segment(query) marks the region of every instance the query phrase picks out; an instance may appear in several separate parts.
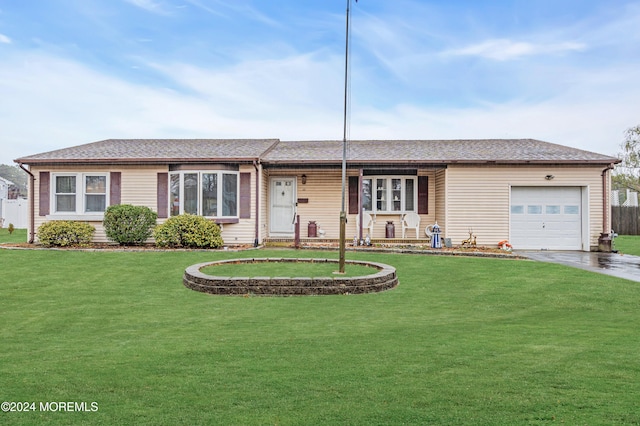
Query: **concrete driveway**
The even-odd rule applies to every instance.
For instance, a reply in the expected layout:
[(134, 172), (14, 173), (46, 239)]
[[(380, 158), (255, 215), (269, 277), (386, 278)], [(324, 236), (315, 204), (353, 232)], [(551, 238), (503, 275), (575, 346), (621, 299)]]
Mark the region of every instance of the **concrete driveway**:
[(640, 257), (636, 256), (612, 253), (570, 251), (516, 251), (517, 254), (532, 260), (546, 262), (555, 263), (613, 276), (630, 280), (640, 282)]

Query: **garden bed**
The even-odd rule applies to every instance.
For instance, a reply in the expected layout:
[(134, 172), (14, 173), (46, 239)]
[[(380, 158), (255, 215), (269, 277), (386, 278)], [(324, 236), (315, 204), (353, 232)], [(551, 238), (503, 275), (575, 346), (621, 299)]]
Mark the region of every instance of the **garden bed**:
[(333, 263), (338, 270), (338, 260), (334, 259), (267, 258), (251, 258), (247, 259), (234, 259), (196, 264), (186, 268), (183, 278), (184, 285), (193, 290), (216, 295), (252, 295), (275, 296), (359, 294), (384, 291), (396, 287), (398, 282), (395, 268), (381, 263), (362, 261), (345, 261), (349, 265), (360, 265), (375, 268), (377, 272), (369, 275), (353, 277), (334, 276), (316, 277), (276, 277), (260, 276), (250, 277), (228, 276), (215, 276), (204, 273), (202, 269), (224, 264), (256, 264), (257, 268), (262, 263)]

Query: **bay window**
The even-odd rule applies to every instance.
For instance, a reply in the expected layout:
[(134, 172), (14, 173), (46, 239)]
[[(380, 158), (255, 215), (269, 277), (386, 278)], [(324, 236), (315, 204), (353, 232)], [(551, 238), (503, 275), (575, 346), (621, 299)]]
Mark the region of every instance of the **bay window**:
[(171, 172), (169, 176), (170, 186), (169, 191), (171, 211), (172, 216), (186, 213), (210, 217), (238, 218), (238, 205), (239, 183), (238, 172), (228, 171), (185, 171), (183, 172)]

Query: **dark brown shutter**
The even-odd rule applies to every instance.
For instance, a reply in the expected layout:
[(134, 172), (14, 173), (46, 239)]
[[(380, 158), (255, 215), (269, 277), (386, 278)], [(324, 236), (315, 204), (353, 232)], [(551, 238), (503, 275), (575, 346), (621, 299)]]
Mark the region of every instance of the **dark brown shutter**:
[(168, 173), (157, 173), (157, 208), (158, 218), (168, 218)]
[(110, 205), (117, 205), (121, 203), (121, 172), (110, 172)]
[(359, 178), (358, 176), (350, 176), (348, 182), (348, 214), (358, 214), (358, 210)]
[(418, 214), (428, 214), (428, 176), (418, 176)]
[(50, 172), (39, 172), (39, 216), (47, 216), (50, 212)]
[(240, 173), (240, 183), (239, 206), (239, 218), (251, 218), (251, 173)]

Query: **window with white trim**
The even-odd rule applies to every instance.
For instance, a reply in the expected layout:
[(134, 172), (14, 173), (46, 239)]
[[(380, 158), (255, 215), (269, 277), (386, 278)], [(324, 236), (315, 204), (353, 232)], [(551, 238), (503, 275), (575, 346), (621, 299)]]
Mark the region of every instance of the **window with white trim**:
[(363, 188), (362, 204), (364, 211), (376, 213), (399, 213), (412, 212), (416, 211), (417, 201), (417, 178), (414, 176), (409, 177), (399, 176), (378, 176), (364, 178), (362, 182)]
[(108, 173), (61, 173), (59, 174), (53, 174), (52, 185), (52, 211), (56, 214), (66, 214), (83, 215), (100, 214), (104, 213), (108, 204)]
[(188, 213), (207, 217), (224, 218), (238, 218), (239, 182), (239, 173), (232, 171), (183, 171), (179, 172), (170, 172), (169, 177), (169, 191), (171, 216)]

